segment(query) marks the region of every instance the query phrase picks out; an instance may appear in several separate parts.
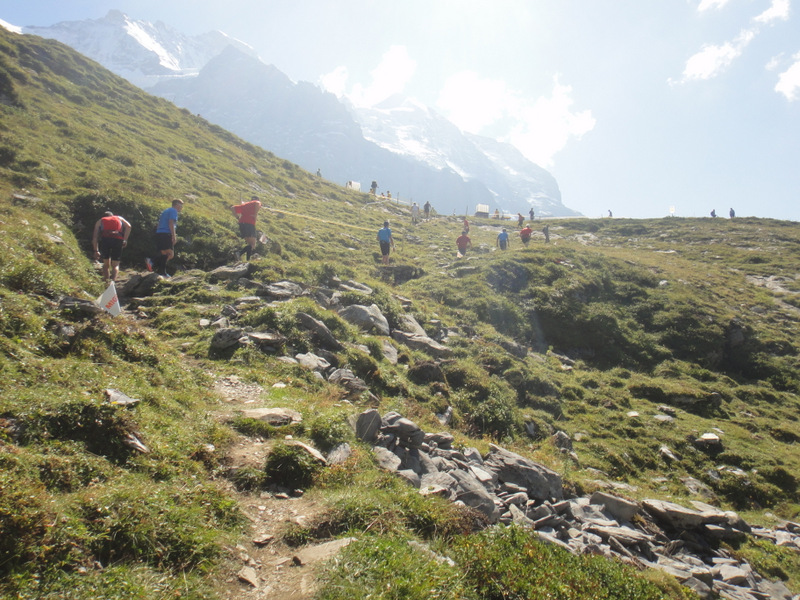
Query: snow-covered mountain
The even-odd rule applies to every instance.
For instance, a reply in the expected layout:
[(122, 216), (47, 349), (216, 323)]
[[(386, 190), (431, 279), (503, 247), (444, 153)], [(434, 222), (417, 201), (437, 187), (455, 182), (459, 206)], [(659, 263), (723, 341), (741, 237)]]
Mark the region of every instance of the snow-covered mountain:
[(361, 181), (366, 190), (372, 180), (379, 182), (379, 189), (407, 201), (430, 202), (440, 213), (462, 213), (480, 203), (512, 213), (527, 213), (532, 206), (539, 215), (565, 216), (578, 214), (563, 205), (557, 183), (551, 174), (524, 158), (513, 146), (466, 134), (436, 112), (406, 98), (395, 97), (372, 109), (355, 108), (307, 82), (294, 83), (275, 67), (262, 62), (251, 47), (218, 31), (188, 37), (164, 24), (135, 20), (118, 11), (111, 11), (102, 19), (64, 22), (48, 27), (23, 26), (22, 32), (58, 39), (137, 85), (186, 108), (246, 139), (313, 172), (320, 168), (324, 177), (338, 182)]
[(253, 48), (218, 31), (213, 31), (197, 36), (187, 36), (160, 22), (153, 23), (135, 20), (116, 10), (110, 10), (103, 19), (61, 22), (48, 27), (23, 26), (21, 32), (58, 40), (96, 61), (140, 87), (146, 88), (166, 78), (193, 76), (211, 59), (229, 46), (233, 46), (243, 52), (257, 56)]
[(400, 96), (393, 96), (374, 108), (350, 107), (362, 128), (365, 138), (390, 151), (422, 161), (437, 169), (451, 169), (466, 181), (479, 181), (489, 189), (494, 199), (493, 205), (503, 208), (510, 212), (527, 212), (532, 205), (538, 214), (549, 215), (578, 214), (573, 212), (565, 213), (557, 182), (549, 172), (528, 160), (512, 145), (487, 138), (465, 133), (435, 111), (413, 100)]

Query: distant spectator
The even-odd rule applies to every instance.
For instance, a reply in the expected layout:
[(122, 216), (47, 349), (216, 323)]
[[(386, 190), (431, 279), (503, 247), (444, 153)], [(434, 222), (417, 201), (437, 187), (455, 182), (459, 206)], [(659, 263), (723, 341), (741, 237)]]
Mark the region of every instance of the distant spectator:
[(733, 208), (730, 208), (729, 213), (730, 218), (733, 219), (735, 216), (735, 212)]
[(715, 209), (712, 209), (711, 213), (710, 211), (710, 215), (712, 218), (716, 218), (717, 216)]
[(522, 227), (524, 223), (524, 217), (520, 214), (522, 213), (518, 213), (518, 227)]
[(372, 195), (376, 195), (378, 186), (377, 182), (373, 180), (371, 184), (370, 191), (370, 192)]
[(613, 214), (611, 210), (609, 208), (608, 212), (608, 216), (609, 218), (613, 218)]
[(534, 209), (531, 207), (529, 211), (529, 215), (531, 222), (532, 220), (533, 222), (535, 213), (534, 214)]
[(426, 221), (428, 221), (430, 217), (431, 207), (430, 201), (426, 201), (426, 202), (423, 207), (424, 217)]
[(413, 202), (411, 208), (412, 225), (418, 223), (420, 215), (420, 210), (418, 204), (415, 202)]
[(115, 282), (118, 274), (122, 251), (126, 245), (131, 229), (130, 223), (121, 216), (116, 216), (108, 210), (95, 224), (92, 241), (95, 257), (103, 260), (102, 274), (105, 283)]
[(550, 239), (549, 232), (549, 225), (546, 224), (543, 228), (543, 230), (542, 231), (545, 237), (545, 242), (549, 244)]
[(494, 212), (494, 218), (499, 220), (500, 218), (500, 214), (499, 209), (496, 208)]

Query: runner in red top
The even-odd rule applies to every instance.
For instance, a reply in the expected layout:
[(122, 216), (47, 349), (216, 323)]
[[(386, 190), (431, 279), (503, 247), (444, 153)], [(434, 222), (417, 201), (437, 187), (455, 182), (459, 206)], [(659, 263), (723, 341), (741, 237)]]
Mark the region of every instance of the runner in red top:
[(526, 225), (526, 227), (521, 230), (520, 233), (521, 240), (524, 246), (527, 246), (531, 238), (532, 232), (530, 225)]
[(471, 239), (468, 237), (466, 229), (457, 239), (456, 242), (458, 250), (458, 256), (459, 258), (463, 257), (466, 253), (468, 248), (471, 247)]
[(131, 229), (130, 223), (120, 216), (116, 216), (108, 210), (95, 224), (92, 241), (95, 257), (103, 260), (103, 278), (106, 285), (110, 281), (115, 281), (118, 274), (122, 250), (126, 246)]
[(239, 223), (240, 236), (245, 239), (247, 245), (240, 250), (236, 255), (240, 257), (242, 253), (246, 253), (246, 258), (249, 261), (256, 247), (256, 230), (255, 226), (258, 213), (262, 205), (257, 196), (252, 196), (250, 201), (243, 201), (238, 205), (233, 205), (230, 207), (237, 218)]

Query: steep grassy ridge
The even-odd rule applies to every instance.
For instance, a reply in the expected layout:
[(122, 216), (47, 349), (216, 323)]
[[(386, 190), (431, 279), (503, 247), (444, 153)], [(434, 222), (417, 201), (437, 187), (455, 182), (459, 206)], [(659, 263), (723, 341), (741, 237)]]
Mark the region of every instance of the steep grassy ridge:
[[(299, 311), (318, 317), (347, 345), (335, 358), (367, 382), (384, 412), (396, 409), (430, 432), (442, 428), (434, 416), (452, 405), (455, 443), (485, 449), (492, 440), (561, 471), (569, 488), (584, 492), (614, 484), (632, 498), (701, 499), (743, 512), (753, 523), (796, 518), (798, 512), (800, 339), (800, 227), (793, 223), (757, 219), (551, 220), (549, 246), (538, 232), (527, 249), (515, 239), (509, 252), (493, 251), (498, 222), (475, 221), (470, 234), (475, 248), (456, 261), (454, 244), (462, 219), (445, 215), (412, 227), (406, 208), (338, 187), (132, 86), (57, 43), (0, 31), (0, 485), (0, 594), (24, 598), (114, 598), (213, 597), (226, 575), (225, 559), (245, 528), (237, 494), (297, 477), (325, 507), (319, 522), (285, 531), (289, 543), (348, 533), (363, 538), (343, 557), (343, 568), (322, 574), (323, 596), (431, 598), (491, 598), (510, 593), (544, 596), (551, 581), (568, 578), (575, 597), (631, 597), (687, 597), (663, 575), (644, 579), (612, 562), (576, 561), (513, 531), (467, 535), (473, 516), (437, 499), (427, 499), (374, 467), (368, 449), (356, 443), (346, 420), (371, 404), (366, 398), (344, 401), (341, 389), (252, 346), (215, 354), (208, 350), (213, 331), (198, 325), (249, 292), (242, 284), (212, 281), (207, 270), (226, 263), (239, 242), (228, 206), (254, 193), (266, 204), (258, 225), (270, 238), (248, 277), (263, 284), (289, 278), (312, 289), (350, 278), (372, 287), (372, 294), (343, 293), (342, 304), (376, 303), (394, 327), (407, 311), (433, 336), (446, 331), (454, 356), (441, 364), (446, 382), (408, 378), (409, 368), (431, 359), (425, 353), (398, 345), (398, 365), (384, 360), (380, 337), (365, 334), (308, 297), (241, 308), (236, 325), (281, 332), (288, 354), (316, 349), (295, 318)], [(61, 297), (94, 298), (104, 287), (88, 256), (91, 227), (106, 207), (126, 217), (135, 227), (121, 265), (129, 276), (150, 252), (156, 216), (174, 197), (184, 198), (175, 266), (183, 276), (160, 282), (153, 295), (133, 300), (124, 317), (90, 316), (59, 307)], [(243, 435), (278, 439), (287, 433), (327, 450), (343, 440), (354, 444), (355, 456), (343, 466), (319, 472), (284, 455), (262, 468), (229, 472), (227, 450)], [(213, 383), (230, 374), (263, 387), (262, 404), (294, 408), (304, 414), (303, 424), (278, 428), (226, 416)], [(789, 551), (748, 543), (731, 550), (747, 555), (763, 573), (799, 589), (800, 559)], [(398, 248), (390, 271), (379, 268), (375, 232), (386, 217), (392, 221)], [(422, 539), (457, 562), (455, 568), (422, 560), (404, 542)], [(492, 589), (481, 573), (528, 573), (542, 564), (546, 571), (507, 580), (505, 590)], [(128, 409), (104, 402), (107, 387), (120, 390), (142, 402)], [(550, 439), (557, 429), (570, 434), (576, 454), (561, 453)], [(709, 450), (694, 441), (707, 431), (719, 434), (722, 444)], [(676, 415), (668, 424), (652, 418), (667, 411)]]

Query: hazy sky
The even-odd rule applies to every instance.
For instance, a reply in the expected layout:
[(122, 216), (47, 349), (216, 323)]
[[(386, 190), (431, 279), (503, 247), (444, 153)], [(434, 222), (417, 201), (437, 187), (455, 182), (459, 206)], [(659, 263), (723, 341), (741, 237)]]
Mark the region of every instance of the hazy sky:
[(432, 107), (466, 130), (508, 141), (557, 177), (565, 205), (589, 216), (605, 215), (642, 217), (681, 216), (706, 216), (713, 207), (724, 216), (732, 206), (740, 217), (751, 215), (800, 221), (800, 14), (800, 0), (402, 0), (116, 0), (0, 0), (0, 19), (19, 26), (48, 26), (60, 21), (102, 18), (109, 9), (119, 9), (135, 19), (163, 22), (188, 35), (218, 29), (253, 46), (264, 61), (273, 64), (294, 80), (310, 81), (361, 104), (372, 104), (399, 91)]

